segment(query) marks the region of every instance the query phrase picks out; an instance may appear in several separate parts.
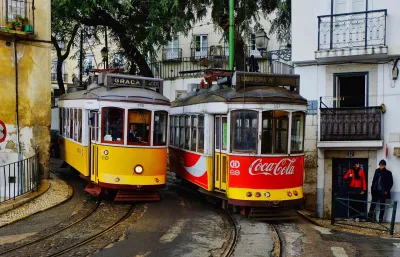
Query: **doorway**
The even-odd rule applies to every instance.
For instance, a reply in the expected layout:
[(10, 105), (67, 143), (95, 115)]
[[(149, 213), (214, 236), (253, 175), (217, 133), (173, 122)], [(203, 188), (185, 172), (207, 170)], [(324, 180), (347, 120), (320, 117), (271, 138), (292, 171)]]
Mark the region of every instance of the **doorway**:
[[(341, 158), (339, 159), (332, 159), (332, 170), (333, 168), (332, 175), (332, 202), (333, 200), (333, 195), (335, 192), (337, 197), (344, 198), (348, 198), (347, 187), (346, 183), (343, 178), (347, 171), (354, 166), (355, 162), (358, 161), (360, 162), (360, 168), (364, 170), (367, 184), (368, 185), (368, 159)], [(336, 201), (335, 210), (335, 218), (348, 218), (350, 214), (347, 206), (340, 203)], [(363, 196), (363, 200), (367, 201), (368, 193), (368, 188), (367, 186), (367, 190)], [(367, 204), (365, 203), (363, 207), (362, 212), (367, 212)]]
[(334, 94), (336, 98), (334, 105), (335, 108), (368, 107), (368, 73), (346, 73), (344, 74), (335, 74), (335, 81)]
[(215, 128), (215, 135), (214, 142), (215, 146), (214, 153), (214, 188), (222, 191), (226, 191), (227, 187), (227, 177), (228, 165), (227, 146), (228, 139), (227, 120), (227, 116), (220, 115), (216, 115), (214, 124)]

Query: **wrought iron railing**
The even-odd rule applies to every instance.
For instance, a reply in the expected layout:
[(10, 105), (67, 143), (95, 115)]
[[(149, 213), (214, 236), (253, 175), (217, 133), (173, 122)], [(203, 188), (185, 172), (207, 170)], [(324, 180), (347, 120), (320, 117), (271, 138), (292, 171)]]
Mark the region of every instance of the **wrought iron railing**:
[[(228, 59), (220, 58), (204, 58), (194, 59), (191, 57), (183, 57), (180, 62), (165, 62), (161, 61), (150, 64), (150, 68), (151, 68), (155, 77), (165, 79), (169, 79), (188, 76), (194, 76), (203, 75), (203, 69), (216, 69), (229, 70)], [(259, 72), (264, 73), (289, 74), (293, 74), (294, 70), (293, 66), (281, 62), (277, 60), (258, 60)]]
[(357, 47), (380, 46), (386, 46), (386, 22), (387, 10), (376, 10), (374, 11), (359, 12), (330, 15), (318, 16), (318, 50), (336, 49)]
[(163, 49), (163, 53), (162, 55), (163, 61), (176, 61), (181, 59), (182, 57), (182, 49), (180, 48), (165, 48), (167, 49)]
[(347, 108), (320, 108), (320, 141), (345, 141), (368, 140), (381, 140), (382, 107), (379, 106), (375, 107)]
[(25, 33), (34, 33), (35, 22), (35, 14), (34, 1), (20, 0), (0, 0), (1, 9), (0, 10), (0, 31), (12, 33), (16, 31), (21, 31)]
[(10, 200), (27, 193), (37, 190), (40, 185), (39, 160), (38, 154), (37, 154), (27, 159), (12, 163), (0, 166), (0, 203), (5, 201)]
[[(229, 47), (227, 46), (218, 45), (214, 45), (209, 47), (205, 47), (191, 48), (191, 56), (193, 59), (200, 58), (226, 58), (226, 60), (229, 56)], [(262, 56), (260, 51), (253, 47), (245, 46), (244, 50), (245, 52), (246, 57), (249, 57), (253, 55), (253, 56), (257, 58), (261, 58)]]
[[(51, 73), (51, 80), (52, 82), (56, 82), (57, 80), (57, 73)], [(64, 82), (68, 82), (68, 74), (62, 74), (62, 77)]]

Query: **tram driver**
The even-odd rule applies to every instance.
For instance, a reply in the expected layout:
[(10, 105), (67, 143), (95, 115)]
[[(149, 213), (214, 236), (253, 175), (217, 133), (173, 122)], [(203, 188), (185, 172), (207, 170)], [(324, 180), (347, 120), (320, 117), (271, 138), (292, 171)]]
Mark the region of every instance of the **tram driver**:
[(128, 138), (129, 138), (129, 142), (138, 142), (142, 141), (142, 137), (138, 134), (136, 127), (136, 125), (135, 124), (131, 124), (130, 127)]

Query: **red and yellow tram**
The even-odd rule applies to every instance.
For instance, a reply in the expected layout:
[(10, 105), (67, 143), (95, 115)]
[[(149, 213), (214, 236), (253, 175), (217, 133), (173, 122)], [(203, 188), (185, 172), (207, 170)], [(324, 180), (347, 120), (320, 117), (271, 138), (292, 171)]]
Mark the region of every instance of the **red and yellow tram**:
[(307, 101), (299, 95), (299, 76), (236, 72), (226, 85), (220, 84), (190, 93), (187, 97), (173, 101), (170, 113), (170, 132), (169, 153), (171, 170), (178, 176), (198, 186), (201, 192), (222, 199), (223, 205), (229, 204), (240, 208), (243, 213), (250, 213), (254, 207), (281, 207), (293, 207), (302, 203), (303, 197), (305, 113), (307, 109)]

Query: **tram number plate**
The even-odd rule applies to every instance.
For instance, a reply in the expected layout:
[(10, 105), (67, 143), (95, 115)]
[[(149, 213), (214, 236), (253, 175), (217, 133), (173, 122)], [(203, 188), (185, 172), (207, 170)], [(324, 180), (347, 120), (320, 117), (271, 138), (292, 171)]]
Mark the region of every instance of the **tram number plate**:
[(139, 102), (138, 107), (144, 107), (144, 104), (140, 104)]
[(280, 108), (280, 104), (274, 104), (274, 108)]

